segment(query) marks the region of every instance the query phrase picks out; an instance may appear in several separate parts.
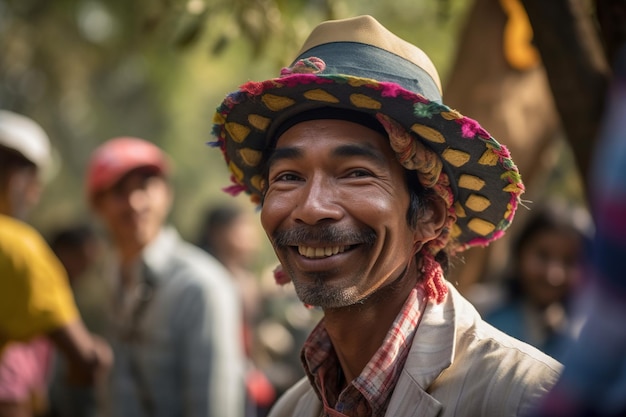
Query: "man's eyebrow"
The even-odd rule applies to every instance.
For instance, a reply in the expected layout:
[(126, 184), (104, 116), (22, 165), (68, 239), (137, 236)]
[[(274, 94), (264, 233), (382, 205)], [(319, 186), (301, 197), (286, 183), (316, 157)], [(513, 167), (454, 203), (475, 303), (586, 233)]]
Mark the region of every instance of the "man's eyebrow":
[[(350, 144), (348, 145), (341, 145), (332, 150), (331, 156), (339, 158), (352, 157), (357, 156), (364, 157), (380, 165), (386, 164), (386, 158), (384, 154), (374, 147), (365, 145)], [(267, 165), (268, 167), (279, 161), (289, 159), (296, 159), (301, 157), (305, 154), (302, 149), (298, 147), (288, 147), (284, 148), (275, 148), (267, 161)]]
[(294, 147), (289, 147), (285, 148), (275, 148), (272, 152), (268, 159), (266, 164), (268, 167), (279, 161), (289, 159), (296, 159), (302, 156), (303, 154), (302, 150), (298, 148)]
[(374, 162), (378, 165), (384, 165), (386, 162), (386, 158), (384, 154), (377, 149), (371, 146), (365, 145), (361, 145), (352, 144), (348, 145), (342, 145), (333, 150), (332, 155), (338, 157), (346, 157), (359, 156), (364, 157)]

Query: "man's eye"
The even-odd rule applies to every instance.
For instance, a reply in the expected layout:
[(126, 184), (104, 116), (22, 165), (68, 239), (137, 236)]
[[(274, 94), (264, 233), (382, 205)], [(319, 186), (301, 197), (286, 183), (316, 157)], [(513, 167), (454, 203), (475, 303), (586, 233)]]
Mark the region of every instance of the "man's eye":
[(292, 173), (285, 173), (276, 177), (275, 181), (296, 181), (300, 180), (300, 177)]
[(355, 178), (372, 176), (372, 174), (370, 171), (363, 169), (356, 169), (351, 171), (350, 171), (347, 176), (349, 178)]

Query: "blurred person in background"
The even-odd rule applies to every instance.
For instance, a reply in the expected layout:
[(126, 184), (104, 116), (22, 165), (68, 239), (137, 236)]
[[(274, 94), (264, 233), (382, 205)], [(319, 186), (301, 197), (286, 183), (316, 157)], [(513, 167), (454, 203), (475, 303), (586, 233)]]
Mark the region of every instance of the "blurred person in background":
[(74, 287), (79, 284), (80, 280), (85, 274), (98, 260), (102, 253), (100, 239), (91, 225), (87, 224), (76, 224), (56, 230), (50, 234), (49, 245), (66, 269), (71, 285)]
[(626, 274), (623, 269), (626, 258), (626, 163), (626, 44), (618, 50), (613, 67), (613, 78), (609, 92), (604, 118), (592, 162), (592, 171), (588, 180), (591, 208), (596, 230), (592, 244), (587, 254), (590, 266), (592, 289), (584, 293), (587, 318), (577, 341), (571, 347), (563, 360), (565, 366), (563, 374), (534, 417), (626, 417)]
[(583, 319), (575, 314), (577, 295), (584, 284), (584, 254), (593, 233), (591, 218), (586, 209), (573, 203), (559, 200), (549, 200), (532, 210), (531, 216), (517, 238), (512, 249), (510, 276), (505, 279), (504, 284), (507, 289), (507, 295), (501, 305), (485, 314), (485, 320), (501, 330), (540, 349), (554, 358), (561, 360), (566, 348), (575, 339)]
[(93, 386), (104, 376), (112, 361), (112, 353), (107, 344), (87, 331), (76, 307), (65, 270), (39, 233), (23, 221), (40, 197), (43, 179), (51, 163), (49, 138), (40, 126), (30, 118), (8, 111), (0, 110), (0, 402), (0, 417), (44, 415), (47, 408), (47, 387), (54, 346), (64, 355), (69, 367), (68, 376), (70, 384), (77, 386)]
[[(104, 335), (105, 319), (102, 308), (102, 277), (90, 274), (98, 264), (103, 254), (101, 240), (92, 226), (87, 223), (80, 223), (59, 228), (50, 233), (48, 241), (51, 248), (66, 270), (78, 309), (89, 331), (99, 335)], [(105, 408), (105, 401), (102, 387), (98, 390), (78, 389), (66, 383), (68, 369), (65, 361), (61, 357), (57, 357), (49, 384), (49, 411), (46, 417), (77, 417), (100, 416)]]
[(213, 256), (229, 270), (236, 286), (242, 302), (243, 313), (242, 330), (246, 355), (249, 361), (246, 374), (247, 398), (247, 408), (246, 415), (261, 417), (266, 415), (276, 396), (274, 388), (257, 364), (264, 355), (257, 339), (256, 330), (261, 318), (261, 297), (259, 277), (254, 268), (261, 250), (261, 234), (252, 213), (237, 205), (224, 203), (210, 208), (206, 211), (196, 244)]
[(116, 358), (109, 387), (111, 415), (115, 417), (158, 416), (239, 417), (244, 414), (244, 357), (241, 336), (241, 310), (238, 295), (228, 272), (217, 260), (198, 248), (183, 241), (173, 226), (166, 225), (174, 193), (170, 183), (170, 161), (162, 150), (146, 140), (128, 137), (110, 139), (93, 151), (89, 162), (86, 179), (86, 191), (90, 206), (105, 226), (114, 248), (116, 259), (111, 265), (111, 328), (108, 332)]

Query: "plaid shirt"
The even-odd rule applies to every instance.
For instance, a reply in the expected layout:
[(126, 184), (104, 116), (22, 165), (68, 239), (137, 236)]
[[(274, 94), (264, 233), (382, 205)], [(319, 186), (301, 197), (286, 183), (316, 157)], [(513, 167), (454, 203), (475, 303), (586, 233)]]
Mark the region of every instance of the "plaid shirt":
[(323, 405), (323, 416), (336, 417), (348, 417), (382, 416), (385, 412), (409, 351), (412, 340), (426, 303), (426, 293), (420, 282), (411, 292), (380, 347), (358, 377), (340, 392), (343, 378), (339, 361), (322, 320), (309, 336), (302, 349), (302, 360), (305, 371)]

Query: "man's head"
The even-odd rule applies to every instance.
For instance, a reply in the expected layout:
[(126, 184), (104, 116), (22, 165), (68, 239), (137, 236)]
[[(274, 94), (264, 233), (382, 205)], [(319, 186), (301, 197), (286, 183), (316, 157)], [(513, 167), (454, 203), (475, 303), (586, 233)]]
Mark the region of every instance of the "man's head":
[[(397, 276), (411, 262), (416, 251), (436, 257), (448, 249), (457, 252), (476, 245), (485, 245), (501, 236), (513, 217), (524, 186), (507, 150), (475, 122), (442, 104), (440, 81), (434, 66), (424, 52), (394, 35), (368, 15), (356, 18), (322, 23), (312, 33), (291, 66), (282, 70), (280, 77), (263, 82), (249, 82), (227, 97), (217, 111), (214, 131), (232, 174), (236, 189), (248, 192), (256, 202), (262, 203), (262, 222), (281, 259), (294, 279), (307, 272), (309, 247), (316, 247), (327, 240), (338, 245), (325, 246), (331, 254), (337, 248), (342, 253), (325, 260), (329, 266), (356, 248), (371, 247), (359, 267), (368, 268), (385, 264), (376, 274)], [(294, 215), (305, 207), (320, 211), (329, 210), (328, 216), (319, 218), (319, 234), (308, 231), (298, 235), (287, 230), (297, 230), (307, 221)], [(362, 167), (373, 150), (383, 158), (385, 169), (381, 179)], [(308, 189), (305, 197), (278, 192), (290, 187)], [(354, 243), (327, 235), (335, 229), (345, 236), (351, 231)], [(339, 178), (368, 186), (342, 189)], [(290, 166), (291, 171), (282, 171), (275, 177), (277, 168), (288, 161), (300, 161)], [(379, 181), (389, 184), (373, 190), (367, 188)], [(286, 246), (299, 247), (305, 253), (289, 252)], [(282, 223), (278, 219), (277, 211), (286, 213)], [(343, 174), (336, 170), (339, 166), (350, 167)]]
[(60, 229), (53, 233), (49, 240), (49, 245), (61, 262), (65, 268), (71, 285), (74, 286), (87, 270), (95, 264), (101, 252), (101, 247), (99, 239), (94, 230), (88, 224), (81, 224), (74, 226)]
[(251, 267), (259, 254), (261, 237), (256, 219), (251, 212), (238, 205), (232, 204), (219, 204), (208, 209), (204, 216), (203, 222), (200, 228), (200, 233), (197, 244), (229, 267), (234, 263), (236, 267)]
[(135, 256), (156, 237), (166, 219), (170, 209), (172, 200), (172, 192), (168, 182), (169, 168), (168, 158), (156, 145), (141, 139), (125, 137), (108, 140), (93, 152), (88, 166), (86, 190), (89, 203), (97, 215), (102, 219), (113, 239), (124, 255)]
[(275, 151), (270, 159), (268, 181), (261, 216), (262, 225), (271, 239), (279, 259), (294, 283), (299, 297), (306, 303), (330, 308), (343, 307), (357, 303), (402, 276), (409, 265), (414, 264), (414, 255), (421, 246), (437, 237), (446, 217), (445, 204), (434, 205), (418, 218), (415, 227), (407, 227), (407, 215), (411, 197), (405, 181), (405, 170), (396, 159), (386, 137), (380, 132), (350, 121), (320, 119), (298, 123), (286, 130), (278, 139)]
[(0, 213), (23, 219), (39, 200), (42, 187), (42, 177), (51, 164), (49, 138), (43, 129), (35, 122), (29, 118), (6, 110), (0, 110)]

